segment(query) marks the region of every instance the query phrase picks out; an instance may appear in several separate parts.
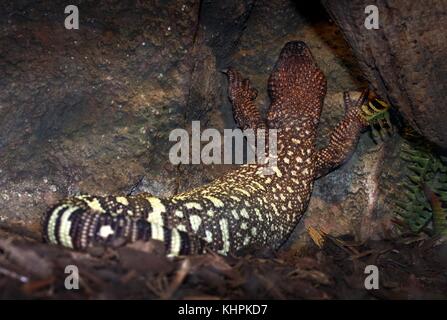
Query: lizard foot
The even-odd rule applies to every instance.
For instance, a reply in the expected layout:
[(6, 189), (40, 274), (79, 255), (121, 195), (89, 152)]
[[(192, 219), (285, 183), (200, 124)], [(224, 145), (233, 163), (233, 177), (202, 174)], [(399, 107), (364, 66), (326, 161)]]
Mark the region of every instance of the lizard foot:
[(266, 127), (263, 120), (262, 120), (258, 109), (253, 102), (257, 96), (257, 90), (251, 86), (250, 81), (242, 77), (240, 73), (233, 69), (229, 68), (226, 72), (229, 81), (228, 94), (231, 103), (232, 101), (234, 117), (238, 125), (242, 129), (250, 128), (254, 129)]

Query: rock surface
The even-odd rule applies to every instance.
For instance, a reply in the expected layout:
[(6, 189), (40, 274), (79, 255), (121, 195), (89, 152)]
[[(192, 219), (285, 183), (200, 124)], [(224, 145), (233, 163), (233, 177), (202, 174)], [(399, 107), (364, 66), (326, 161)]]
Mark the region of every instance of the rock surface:
[[(447, 89), (447, 36), (445, 30), (447, 23), (447, 4), (445, 0), (416, 1), (406, 0), (391, 1), (383, 0), (370, 1), (358, 0), (324, 0), (323, 3), (343, 33), (351, 47), (366, 77), (376, 92), (398, 108), (409, 124), (427, 139), (447, 151), (447, 133), (445, 126), (447, 115), (444, 111), (445, 101), (445, 93)], [(369, 30), (365, 28), (364, 23), (367, 16), (364, 9), (369, 5), (376, 5), (379, 13), (379, 29)]]
[[(141, 180), (138, 191), (143, 190), (162, 195), (167, 195), (208, 181), (206, 168), (199, 176), (200, 167), (188, 168), (188, 174), (181, 174), (182, 170), (171, 165), (168, 160), (170, 130), (177, 128), (187, 128), (192, 120), (201, 120), (203, 128), (214, 117), (213, 125), (222, 128), (218, 108), (222, 99), (225, 79), (218, 71), (216, 63), (224, 60), (239, 37), (252, 6), (251, 1), (227, 1), (221, 8), (207, 3), (200, 7), (200, 1), (160, 1), (140, 2), (136, 5), (105, 1), (102, 5), (83, 2), (80, 6), (80, 30), (68, 30), (64, 28), (64, 1), (43, 1), (37, 5), (32, 1), (11, 1), (1, 3), (0, 58), (0, 137), (0, 221), (9, 225), (22, 225), (39, 233), (41, 215), (63, 197), (81, 192), (97, 194), (126, 194)], [(213, 16), (212, 22), (200, 20), (202, 9)], [(225, 10), (225, 16), (217, 13)]]
[[(259, 92), (258, 103), (264, 112), (268, 104), (267, 79), (282, 47), (287, 41), (300, 40), (307, 42), (328, 80), (328, 92), (320, 127), (319, 146), (324, 145), (332, 128), (343, 116), (341, 91), (355, 91), (367, 85), (354, 58), (336, 25), (330, 21), (322, 6), (306, 7), (289, 0), (227, 1), (220, 3), (192, 1), (164, 1), (138, 2), (137, 6), (115, 2), (104, 6), (82, 3), (80, 30), (66, 30), (63, 26), (63, 1), (41, 2), (38, 6), (26, 1), (1, 3), (0, 17), (4, 22), (0, 30), (0, 71), (6, 76), (0, 77), (0, 224), (12, 227), (23, 226), (38, 236), (42, 214), (61, 198), (81, 192), (102, 195), (146, 191), (163, 197), (206, 183), (230, 168), (226, 165), (187, 165), (173, 166), (169, 161), (168, 152), (173, 143), (169, 141), (169, 133), (176, 128), (189, 129), (192, 120), (200, 120), (202, 129), (210, 127), (221, 130), (235, 126), (226, 92), (227, 84), (221, 69), (232, 66), (250, 78)], [(288, 244), (297, 249), (308, 243), (307, 228), (314, 227), (336, 236), (348, 234), (358, 240), (384, 238), (394, 233), (392, 200), (388, 197), (402, 174), (398, 157), (401, 140), (398, 135), (377, 144), (369, 134), (364, 134), (351, 160), (341, 168), (316, 182), (312, 199), (306, 214)]]

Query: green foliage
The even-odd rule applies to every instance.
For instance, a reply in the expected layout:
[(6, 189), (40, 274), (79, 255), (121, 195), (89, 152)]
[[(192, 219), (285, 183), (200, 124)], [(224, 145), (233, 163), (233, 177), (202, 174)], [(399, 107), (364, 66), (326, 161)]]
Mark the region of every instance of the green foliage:
[[(400, 184), (401, 192), (397, 195), (398, 199), (395, 200), (396, 212), (399, 216), (400, 224), (406, 226), (410, 231), (417, 233), (428, 229), (430, 221), (433, 233), (447, 236), (447, 165), (440, 157), (436, 155), (431, 146), (411, 128), (407, 126), (404, 131), (405, 142), (402, 147), (400, 157), (406, 164), (404, 181)], [(372, 136), (376, 142), (385, 140), (394, 133), (394, 128), (390, 120), (390, 105), (377, 98), (373, 98), (361, 107), (363, 116), (370, 124)]]
[(447, 166), (440, 157), (437, 156), (429, 145), (412, 131), (407, 131), (406, 137), (410, 139), (402, 146), (400, 157), (406, 164), (406, 177), (400, 186), (402, 187), (402, 192), (399, 196), (399, 200), (395, 202), (397, 209), (396, 213), (401, 217), (401, 222), (408, 227), (412, 232), (417, 233), (423, 231), (432, 221), (432, 230), (436, 234), (447, 235)]

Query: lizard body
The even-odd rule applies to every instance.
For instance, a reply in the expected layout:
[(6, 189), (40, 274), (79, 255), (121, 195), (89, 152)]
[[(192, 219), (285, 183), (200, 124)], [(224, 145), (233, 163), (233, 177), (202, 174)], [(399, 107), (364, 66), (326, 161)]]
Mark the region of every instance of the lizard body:
[(265, 247), (276, 247), (285, 241), (302, 216), (308, 204), (315, 179), (343, 163), (354, 149), (361, 132), (368, 124), (358, 108), (363, 102), (364, 96), (353, 102), (345, 95), (346, 115), (332, 133), (329, 146), (317, 151), (315, 144), (317, 129), (326, 91), (326, 78), (318, 67), (305, 43), (297, 41), (287, 43), (281, 53), (269, 79), (268, 86), (271, 101), (266, 120), (262, 119), (255, 105), (256, 93), (247, 79), (243, 79), (239, 73), (229, 68), (227, 73), (229, 81), (229, 97), (232, 103), (236, 121), (241, 128), (264, 129), (277, 129), (277, 165), (273, 169), (273, 174), (264, 174), (263, 164), (246, 164), (207, 185), (164, 199), (145, 193), (132, 196), (108, 196), (104, 197), (87, 195), (73, 197), (63, 200), (46, 215), (44, 226), (45, 239), (49, 242), (76, 249), (84, 249), (95, 243), (110, 244), (115, 238), (123, 238), (130, 241), (155, 239), (164, 243), (168, 255), (172, 256), (204, 252), (203, 247), (208, 247), (224, 255), (250, 246)]

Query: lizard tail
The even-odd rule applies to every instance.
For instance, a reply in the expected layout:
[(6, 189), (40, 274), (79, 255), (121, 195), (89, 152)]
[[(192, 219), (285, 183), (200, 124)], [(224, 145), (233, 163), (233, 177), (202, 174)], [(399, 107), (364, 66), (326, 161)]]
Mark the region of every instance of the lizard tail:
[(59, 204), (53, 208), (46, 214), (43, 225), (44, 241), (51, 243), (61, 245), (65, 247), (77, 250), (84, 250), (91, 246), (116, 246), (125, 243), (154, 240), (161, 241), (164, 245), (167, 256), (173, 256), (202, 253), (204, 249), (204, 241), (197, 238), (175, 228), (168, 228), (155, 223), (150, 223), (143, 217), (133, 217), (125, 213), (117, 214), (112, 214), (108, 212), (99, 212), (87, 207), (81, 202), (75, 203), (67, 201)]

